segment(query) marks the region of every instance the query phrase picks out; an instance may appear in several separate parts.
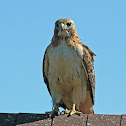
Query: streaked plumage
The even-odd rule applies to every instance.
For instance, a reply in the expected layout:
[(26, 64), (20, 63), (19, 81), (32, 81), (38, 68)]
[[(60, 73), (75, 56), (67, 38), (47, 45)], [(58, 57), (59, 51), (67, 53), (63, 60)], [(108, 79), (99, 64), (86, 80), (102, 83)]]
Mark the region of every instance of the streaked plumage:
[(55, 26), (54, 35), (51, 43), (47, 48), (44, 55), (43, 64), (43, 73), (44, 81), (46, 84), (49, 92), (53, 100), (53, 103), (54, 109), (58, 110), (58, 107), (68, 108), (66, 109), (71, 110), (73, 109), (73, 104), (75, 104), (76, 110), (86, 114), (93, 113), (94, 98), (95, 92), (95, 81), (94, 64), (93, 66), (94, 58), (92, 58), (96, 55), (85, 45), (81, 43), (81, 41), (77, 33), (75, 25), (73, 21), (69, 19), (65, 18), (56, 21)]

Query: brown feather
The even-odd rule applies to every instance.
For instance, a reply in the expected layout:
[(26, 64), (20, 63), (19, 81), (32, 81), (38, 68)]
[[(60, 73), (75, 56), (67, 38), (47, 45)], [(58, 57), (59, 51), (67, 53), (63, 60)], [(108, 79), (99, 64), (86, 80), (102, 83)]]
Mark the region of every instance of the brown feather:
[(68, 44), (70, 46), (74, 48), (75, 48), (75, 51), (78, 44), (81, 44), (82, 45), (84, 53), (83, 58), (84, 68), (85, 66), (84, 70), (85, 68), (87, 73), (88, 79), (88, 89), (90, 92), (90, 94), (92, 98), (92, 102), (94, 105), (95, 90), (95, 79), (94, 66), (93, 64), (94, 60), (94, 56), (96, 56), (89, 48), (89, 47), (81, 43), (81, 41), (77, 33), (75, 33), (77, 34), (73, 36), (69, 39)]
[[(51, 94), (49, 86), (49, 82), (47, 77), (47, 73), (45, 73), (49, 71), (47, 70), (45, 70), (48, 66), (49, 65), (47, 59), (48, 61), (47, 50), (49, 49), (50, 45), (49, 45), (46, 50), (44, 55), (43, 62), (43, 68), (42, 72), (43, 70), (43, 75), (44, 81), (51, 96)], [(45, 66), (46, 66), (46, 67), (45, 68)]]
[[(74, 33), (70, 38), (69, 37), (67, 42), (69, 46), (75, 48), (73, 49), (77, 50), (76, 48), (78, 44), (81, 44), (83, 47), (84, 54), (83, 57), (84, 68), (85, 67), (84, 69), (86, 69), (88, 80), (88, 89), (90, 92), (90, 94), (92, 98), (92, 102), (94, 105), (95, 90), (95, 81), (94, 66), (93, 64), (94, 60), (94, 56), (96, 56), (96, 54), (95, 54), (91, 51), (87, 45), (82, 44), (80, 39), (77, 33), (75, 31), (75, 35)], [(59, 38), (56, 38), (54, 33), (54, 36), (52, 40), (52, 45), (54, 46), (58, 46), (59, 42), (59, 40), (58, 42)]]

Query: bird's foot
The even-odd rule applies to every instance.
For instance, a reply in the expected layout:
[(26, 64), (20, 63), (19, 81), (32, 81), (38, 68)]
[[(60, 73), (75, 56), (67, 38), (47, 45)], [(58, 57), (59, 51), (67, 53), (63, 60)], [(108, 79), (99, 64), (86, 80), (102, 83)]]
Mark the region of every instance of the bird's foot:
[(55, 116), (59, 116), (60, 115), (60, 111), (58, 109), (58, 111), (54, 109), (53, 111), (46, 112), (44, 113), (49, 115), (49, 117), (54, 118)]
[(63, 114), (68, 114), (68, 116), (74, 115), (75, 114), (80, 115), (81, 113), (81, 112), (74, 110), (67, 110), (63, 112), (65, 113)]
[(75, 104), (73, 104), (72, 110), (67, 110), (63, 113), (65, 114), (69, 114), (67, 115), (70, 116), (76, 114), (80, 115), (82, 113), (80, 112), (75, 110)]

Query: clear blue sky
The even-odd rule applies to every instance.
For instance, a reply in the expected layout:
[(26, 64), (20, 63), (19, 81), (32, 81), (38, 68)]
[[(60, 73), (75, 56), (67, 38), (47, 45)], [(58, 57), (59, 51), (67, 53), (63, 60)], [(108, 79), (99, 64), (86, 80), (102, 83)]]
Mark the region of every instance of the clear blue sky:
[(45, 0), (1, 0), (0, 3), (0, 112), (8, 112), (15, 113), (19, 112), (38, 113), (43, 113), (52, 109), (52, 101), (50, 96), (44, 83), (42, 75), (42, 63), (44, 52), (46, 48), (49, 44), (53, 35), (54, 25), (55, 21), (60, 18), (68, 18), (72, 19), (75, 23), (77, 28), (78, 33), (83, 43), (89, 46), (92, 51), (96, 53), (95, 62), (96, 83), (95, 102), (94, 109), (96, 114), (126, 114), (126, 46), (126, 0), (107, 0), (103, 1), (99, 0), (76, 0), (78, 1), (70, 0), (71, 1), (65, 0), (61, 1), (57, 0), (53, 1)]

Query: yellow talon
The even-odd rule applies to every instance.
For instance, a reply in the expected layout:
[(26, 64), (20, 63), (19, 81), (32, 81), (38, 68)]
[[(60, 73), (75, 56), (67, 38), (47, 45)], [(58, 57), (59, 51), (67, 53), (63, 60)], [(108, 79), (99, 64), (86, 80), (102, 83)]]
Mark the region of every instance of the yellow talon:
[(81, 112), (75, 110), (75, 104), (73, 104), (72, 110), (67, 110), (63, 113), (67, 114), (71, 115), (70, 116), (74, 114), (79, 114), (80, 116)]

